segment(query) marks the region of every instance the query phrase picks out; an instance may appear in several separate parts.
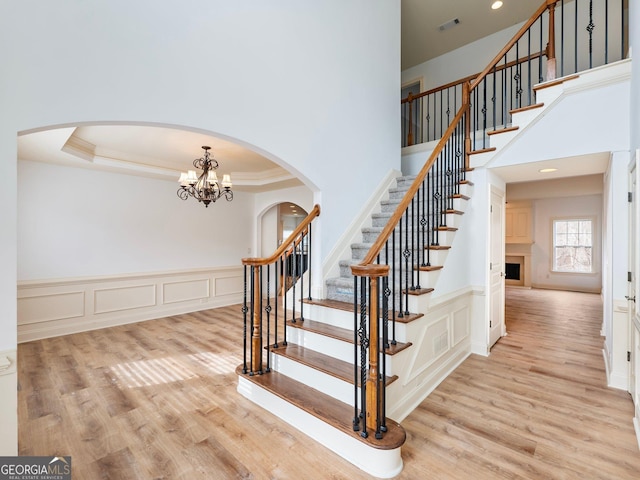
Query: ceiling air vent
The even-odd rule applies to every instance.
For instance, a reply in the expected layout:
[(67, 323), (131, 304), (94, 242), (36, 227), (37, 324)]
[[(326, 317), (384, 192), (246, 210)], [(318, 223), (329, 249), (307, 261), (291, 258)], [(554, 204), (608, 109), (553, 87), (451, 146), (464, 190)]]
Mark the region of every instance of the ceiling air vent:
[(455, 18), (442, 24), (438, 27), (440, 31), (443, 31), (453, 27), (461, 22), (458, 18), (457, 18)]

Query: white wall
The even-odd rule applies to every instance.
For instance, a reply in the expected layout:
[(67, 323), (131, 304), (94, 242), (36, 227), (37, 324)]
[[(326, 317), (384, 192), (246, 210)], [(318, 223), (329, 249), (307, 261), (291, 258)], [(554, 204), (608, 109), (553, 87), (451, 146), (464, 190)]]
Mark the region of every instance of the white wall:
[(175, 182), (27, 161), (18, 161), (18, 281), (147, 272), (239, 265), (251, 246), (253, 235), (253, 194), (237, 192), (232, 202), (220, 200), (207, 208), (192, 199), (182, 201), (176, 196), (177, 187)]
[[(0, 3), (0, 56), (4, 68), (0, 80), (0, 102), (3, 112), (0, 119), (0, 203), (2, 210), (0, 293), (0, 350), (16, 350), (16, 135), (21, 131), (86, 122), (116, 122), (183, 126), (210, 133), (223, 134), (260, 151), (273, 160), (299, 174), (322, 195), (324, 223), (318, 254), (328, 252), (389, 168), (400, 168), (399, 128), (400, 52), (400, 0), (302, 2), (291, 0), (229, 2), (225, 0), (186, 0), (179, 4), (149, 0), (97, 2), (86, 8), (71, 0)], [(3, 436), (0, 453), (11, 455), (16, 452), (16, 416), (11, 404), (2, 413)], [(15, 376), (5, 391), (9, 402), (15, 402)], [(357, 177), (359, 189), (351, 189)]]
[[(585, 196), (544, 199), (532, 201), (533, 215), (533, 235), (534, 243), (531, 248), (532, 258), (532, 286), (540, 288), (552, 288), (595, 292), (599, 293), (602, 285), (601, 254), (602, 212), (603, 204), (602, 195), (589, 195)], [(594, 266), (594, 274), (576, 274), (552, 272), (552, 220), (556, 218), (567, 218), (570, 217), (592, 217), (595, 221), (594, 250), (593, 254)]]

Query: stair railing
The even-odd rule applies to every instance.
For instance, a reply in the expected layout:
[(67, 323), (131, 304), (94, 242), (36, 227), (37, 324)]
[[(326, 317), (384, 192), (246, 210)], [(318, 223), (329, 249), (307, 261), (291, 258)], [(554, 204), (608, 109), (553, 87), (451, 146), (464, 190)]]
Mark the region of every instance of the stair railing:
[[(450, 230), (447, 224), (449, 214), (454, 214), (453, 200), (460, 195), (460, 185), (466, 182), (470, 152), (484, 147), (488, 129), (506, 128), (510, 122), (510, 111), (530, 105), (535, 101), (533, 75), (537, 74), (535, 83), (554, 79), (557, 70), (555, 37), (557, 28), (561, 30), (560, 38), (564, 40), (565, 0), (545, 0), (482, 72), (457, 84), (445, 86), (433, 93), (460, 101), (460, 107), (388, 222), (360, 264), (350, 266), (354, 279), (354, 406), (353, 429), (366, 437), (371, 430), (380, 438), (386, 430), (386, 371), (385, 350), (395, 343), (395, 320), (410, 314), (408, 308), (409, 296), (427, 291), (420, 283), (420, 272), (432, 269), (431, 252), (440, 249), (440, 232)], [(560, 2), (562, 17), (559, 27), (556, 21), (556, 6)], [(412, 101), (429, 97), (409, 95), (406, 103), (413, 109)], [(532, 38), (537, 42), (537, 52), (531, 51)], [(592, 21), (587, 30), (592, 41)], [(448, 103), (446, 114), (449, 120), (451, 103)], [(620, 0), (620, 7), (624, 11), (624, 0)], [(588, 0), (592, 10), (594, 0)]]
[(453, 201), (460, 193), (460, 184), (464, 182), (466, 171), (465, 138), (468, 134), (467, 114), (469, 105), (469, 92), (467, 83), (463, 89), (462, 105), (426, 163), (422, 168), (390, 219), (361, 263), (351, 267), (354, 278), (354, 406), (353, 428), (366, 438), (371, 430), (380, 439), (386, 430), (386, 349), (396, 343), (395, 326), (396, 319), (409, 315), (408, 304), (410, 295), (422, 293), (426, 290), (420, 285), (420, 271), (431, 270), (431, 252), (439, 247), (440, 233), (449, 229), (447, 215), (453, 212)]
[[(312, 221), (321, 214), (319, 205), (315, 205), (313, 209), (271, 256), (264, 258), (244, 258), (242, 262), (244, 266), (243, 309), (243, 365), (242, 372), (251, 376), (271, 372), (269, 348), (287, 344), (286, 324), (289, 317), (293, 323), (304, 320), (304, 302), (300, 302), (300, 315), (296, 318), (296, 284), (300, 283), (299, 297), (305, 296), (304, 273), (308, 272), (307, 298), (311, 301), (311, 267)], [(292, 290), (290, 310), (287, 305), (287, 293), (288, 285)]]
[[(535, 104), (534, 86), (539, 83), (623, 59), (628, 48), (628, 0), (545, 0), (514, 37), (482, 72), (421, 93), (412, 93), (401, 101), (403, 112), (402, 134), (403, 147), (435, 140), (442, 136), (451, 116), (458, 110), (462, 100), (462, 85), (471, 81), (471, 96), (472, 114), (470, 119), (473, 150), (487, 149), (487, 132), (508, 127), (511, 123), (511, 112)], [(421, 125), (412, 125), (417, 117)]]

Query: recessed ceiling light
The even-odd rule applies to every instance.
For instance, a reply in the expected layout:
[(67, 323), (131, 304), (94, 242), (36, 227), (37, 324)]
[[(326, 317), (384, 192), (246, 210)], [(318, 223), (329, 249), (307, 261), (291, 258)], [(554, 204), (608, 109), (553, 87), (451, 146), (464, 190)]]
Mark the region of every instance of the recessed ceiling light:
[(491, 8), (495, 10), (500, 8), (503, 6), (503, 2), (499, 0), (492, 2)]
[(557, 171), (557, 168), (544, 168), (539, 170), (540, 173), (548, 173)]

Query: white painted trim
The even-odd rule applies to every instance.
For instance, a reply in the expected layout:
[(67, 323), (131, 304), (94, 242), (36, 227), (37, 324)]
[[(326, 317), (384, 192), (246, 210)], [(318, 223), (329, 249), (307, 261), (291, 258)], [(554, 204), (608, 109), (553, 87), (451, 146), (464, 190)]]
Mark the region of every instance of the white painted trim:
[(636, 438), (638, 443), (639, 450), (640, 448), (640, 423), (637, 416), (633, 418), (633, 422), (634, 428), (636, 434)]
[(337, 241), (336, 245), (326, 257), (323, 263), (323, 292), (318, 292), (318, 298), (325, 298), (324, 291), (324, 286), (326, 279), (340, 276), (339, 265), (340, 260), (351, 258), (351, 243), (358, 243), (362, 241), (362, 234), (361, 229), (371, 224), (371, 214), (380, 212), (380, 202), (388, 197), (388, 191), (395, 182), (396, 178), (402, 175), (401, 172), (392, 169), (387, 174), (372, 194), (350, 226)]
[(402, 471), (403, 465), (400, 447), (390, 450), (384, 450), (373, 448), (353, 437), (333, 427), (314, 416), (282, 399), (239, 375), (237, 391), (245, 397), (286, 422), (367, 473), (379, 478), (391, 478), (397, 475)]
[(234, 266), (177, 271), (144, 273), (20, 282), (17, 287), (18, 343), (39, 339), (159, 318), (240, 303), (243, 297), (243, 266)]

